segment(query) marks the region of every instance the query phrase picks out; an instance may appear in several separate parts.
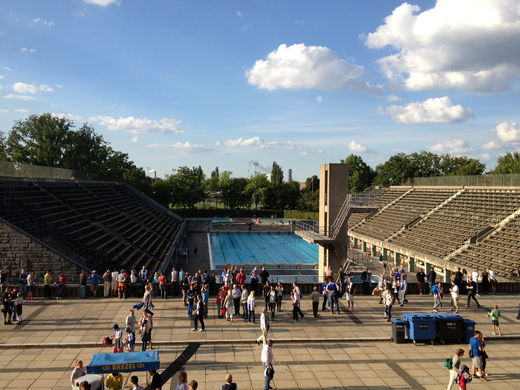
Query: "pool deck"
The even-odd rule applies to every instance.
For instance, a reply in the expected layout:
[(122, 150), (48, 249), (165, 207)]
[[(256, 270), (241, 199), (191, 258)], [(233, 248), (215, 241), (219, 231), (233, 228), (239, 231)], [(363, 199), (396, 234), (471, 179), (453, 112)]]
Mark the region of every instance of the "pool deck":
[[(312, 318), (309, 296), (304, 296), (301, 306), (306, 318), (296, 324), (291, 323), (287, 300), (283, 304), (283, 309), (271, 323), (271, 336), (275, 341), (273, 349), (276, 373), (273, 385), (279, 389), (437, 389), (446, 387), (449, 372), (442, 367), (446, 357), (451, 356), (458, 345), (430, 345), (396, 344), (390, 341), (392, 326), (382, 318), (382, 306), (375, 297), (356, 296), (356, 310), (351, 313), (332, 314), (320, 311), (318, 319)], [(27, 302), (24, 308), (24, 325), (0, 325), (0, 388), (49, 389), (71, 389), (68, 381), (75, 359), (82, 359), (87, 365), (93, 353), (111, 352), (109, 348), (101, 345), (102, 338), (112, 334), (111, 325), (115, 322), (122, 324), (129, 308), (136, 302), (136, 298), (124, 300), (112, 299), (63, 300), (38, 300)], [(206, 333), (191, 332), (191, 323), (186, 317), (186, 309), (179, 298), (164, 300), (155, 299), (153, 338), (160, 353), (161, 369), (173, 375), (162, 389), (173, 389), (176, 383), (175, 371), (181, 368), (187, 370), (189, 379), (197, 379), (200, 390), (219, 389), (226, 372), (231, 372), (240, 390), (262, 388), (261, 349), (254, 341), (259, 334), (259, 325), (250, 324), (240, 319), (230, 322), (215, 318), (215, 306), (213, 296), (210, 300), (210, 315), (206, 322)], [(460, 314), (477, 322), (477, 328), (483, 331), (488, 341), (487, 351), (490, 357), (488, 364), (489, 382), (473, 379), (470, 389), (494, 389), (517, 388), (520, 384), (520, 321), (515, 320), (519, 301), (517, 296), (481, 296), (482, 309), (462, 309)], [(404, 309), (395, 306), (394, 315), (399, 318), (404, 311), (414, 312), (431, 310), (432, 299), (428, 296), (410, 296), (410, 305)], [(490, 321), (485, 316), (486, 309), (498, 303), (502, 313), (501, 324), (504, 337), (491, 337)], [(469, 358), (465, 355), (462, 363), (469, 364)], [(123, 374), (127, 385), (130, 374)]]

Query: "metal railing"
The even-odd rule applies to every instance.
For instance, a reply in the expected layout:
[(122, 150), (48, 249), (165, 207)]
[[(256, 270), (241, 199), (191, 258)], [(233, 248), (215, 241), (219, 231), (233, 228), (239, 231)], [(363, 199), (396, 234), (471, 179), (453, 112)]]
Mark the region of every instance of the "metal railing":
[(405, 185), (420, 186), (520, 186), (520, 174), (497, 174), (493, 175), (478, 175), (456, 176), (421, 177), (415, 177), (407, 180)]

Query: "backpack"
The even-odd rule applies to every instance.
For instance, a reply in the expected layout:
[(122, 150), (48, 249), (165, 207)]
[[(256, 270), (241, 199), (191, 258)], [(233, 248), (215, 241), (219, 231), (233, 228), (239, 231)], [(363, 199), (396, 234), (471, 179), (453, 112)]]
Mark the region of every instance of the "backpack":
[(452, 358), (446, 358), (443, 366), (449, 370), (451, 370), (453, 367), (453, 362)]

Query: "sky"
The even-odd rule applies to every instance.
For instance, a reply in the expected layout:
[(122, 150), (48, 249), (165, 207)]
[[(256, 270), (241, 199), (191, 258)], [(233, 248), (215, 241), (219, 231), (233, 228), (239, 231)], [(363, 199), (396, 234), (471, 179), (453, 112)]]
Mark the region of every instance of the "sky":
[(398, 152), (412, 153), (420, 150), (479, 158), (490, 169), (495, 167), (497, 156), (520, 148), (520, 6), (517, 0), (440, 0), (436, 1), (352, 0), (309, 1), (305, 0), (178, 1), (170, 0), (1, 0), (0, 7), (0, 128), (6, 134), (17, 120), (47, 112), (72, 119), (78, 126), (87, 121), (117, 149), (128, 153), (132, 161), (161, 177), (181, 166), (202, 166), (207, 175), (217, 166), (239, 177), (269, 169), (273, 161), (293, 171), (293, 179), (302, 181), (319, 172), (319, 164), (339, 161), (354, 152), (374, 167)]

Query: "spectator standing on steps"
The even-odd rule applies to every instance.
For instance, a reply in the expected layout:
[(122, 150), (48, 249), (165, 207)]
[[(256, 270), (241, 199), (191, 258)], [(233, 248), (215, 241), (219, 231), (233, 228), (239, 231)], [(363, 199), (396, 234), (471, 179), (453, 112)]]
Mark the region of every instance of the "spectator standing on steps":
[(232, 291), (234, 310), (234, 314), (237, 318), (240, 314), (240, 304), (242, 292), (238, 285), (234, 283)]
[(458, 313), (459, 311), (459, 287), (454, 280), (453, 282), (452, 280), (452, 285), (450, 289), (450, 291), (452, 298), (452, 304), (455, 309), (455, 312)]
[(91, 283), (91, 291), (93, 295), (94, 298), (96, 298), (99, 285), (100, 277), (99, 279), (99, 274), (97, 274), (96, 270), (93, 270), (90, 277)]
[(87, 279), (87, 275), (86, 270), (82, 270), (79, 276), (79, 294), (80, 298), (86, 298), (86, 291)]
[[(44, 276), (44, 297), (48, 299), (51, 298), (51, 289), (52, 275), (50, 270), (48, 270), (46, 274)], [(3, 293), (3, 288), (2, 291)]]
[(112, 280), (111, 276), (111, 272), (108, 268), (107, 270), (102, 276), (104, 284), (104, 296), (105, 298), (110, 297), (111, 284)]
[(262, 270), (260, 274), (261, 281), (262, 285), (265, 285), (267, 282), (269, 277), (269, 273), (268, 272), (265, 268), (266, 267), (262, 267)]
[(436, 277), (437, 275), (435, 271), (433, 266), (431, 266), (427, 277), (429, 286), (429, 294), (432, 295), (433, 293), (433, 291), (432, 290), (435, 285), (436, 281)]
[(62, 271), (61, 270), (57, 277), (58, 287), (58, 294), (56, 299), (58, 300), (62, 300), (63, 298), (63, 293), (65, 289), (67, 282), (67, 278), (66, 274)]
[(27, 283), (27, 276), (26, 272), (24, 268), (22, 268), (19, 276), (18, 285), (19, 288), (18, 289), (20, 293), (24, 294)]
[(423, 293), (426, 275), (423, 271), (421, 268), (416, 274), (416, 277), (418, 286), (419, 294), (422, 295)]
[(245, 284), (242, 284), (241, 300), (242, 310), (242, 318), (247, 321), (248, 319), (248, 303), (247, 303), (249, 292), (246, 287)]
[(312, 303), (313, 313), (314, 318), (317, 318), (318, 314), (319, 303), (320, 299), (320, 294), (318, 291), (318, 287), (314, 286), (313, 291), (311, 294), (311, 299)]

